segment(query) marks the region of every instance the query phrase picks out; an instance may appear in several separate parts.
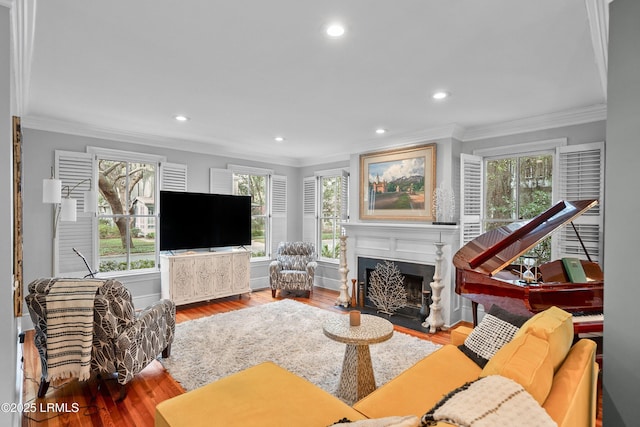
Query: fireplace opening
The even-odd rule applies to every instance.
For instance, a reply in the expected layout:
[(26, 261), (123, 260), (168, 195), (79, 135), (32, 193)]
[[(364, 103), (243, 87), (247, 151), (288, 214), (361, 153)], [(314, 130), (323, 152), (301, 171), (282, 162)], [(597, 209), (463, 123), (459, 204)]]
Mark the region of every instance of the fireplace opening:
[[(407, 302), (406, 306), (397, 310), (396, 314), (402, 316), (417, 319), (422, 322), (429, 312), (429, 306), (431, 303), (431, 291), (430, 284), (433, 280), (433, 276), (435, 272), (435, 266), (424, 264), (412, 263), (400, 261), (392, 261), (400, 271), (404, 277), (403, 286), (407, 295)], [(372, 310), (377, 310), (377, 306), (369, 299), (370, 276), (378, 264), (384, 264), (385, 260), (382, 259), (358, 257), (358, 274), (359, 282), (364, 284), (364, 306)]]

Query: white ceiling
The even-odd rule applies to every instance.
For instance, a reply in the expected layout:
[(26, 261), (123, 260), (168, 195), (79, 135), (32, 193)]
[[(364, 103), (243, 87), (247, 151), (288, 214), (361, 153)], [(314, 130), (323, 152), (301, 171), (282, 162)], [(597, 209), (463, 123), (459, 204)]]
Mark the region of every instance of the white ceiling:
[[(295, 165), (303, 165), (348, 158), (348, 154), (449, 134), (462, 139), (489, 126), (538, 116), (551, 117), (557, 112), (584, 111), (607, 103), (594, 51), (585, 0), (234, 0), (192, 1), (162, 0), (110, 1), (40, 0), (37, 4), (32, 58), (22, 116), (27, 127), (100, 135), (176, 147)], [(334, 19), (345, 23), (348, 32), (342, 39), (328, 39), (323, 33), (323, 26)], [(433, 101), (429, 95), (436, 90), (447, 90), (453, 95), (445, 101)], [(185, 114), (192, 119), (184, 124), (172, 119), (175, 114)], [(389, 129), (384, 136), (374, 134), (377, 127)], [(283, 135), (287, 140), (278, 144), (273, 137)]]

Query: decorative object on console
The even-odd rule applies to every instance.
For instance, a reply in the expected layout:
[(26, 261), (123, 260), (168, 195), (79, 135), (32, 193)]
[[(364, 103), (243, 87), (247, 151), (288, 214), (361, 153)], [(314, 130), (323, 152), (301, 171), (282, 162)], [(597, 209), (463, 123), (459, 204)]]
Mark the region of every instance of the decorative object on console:
[[(83, 192), (83, 196), (84, 200), (83, 207), (84, 212), (95, 212), (97, 205), (97, 195), (96, 191), (92, 189), (92, 181), (90, 178), (84, 179), (72, 186), (68, 185), (63, 186), (61, 180), (54, 177), (53, 168), (51, 178), (43, 180), (43, 203), (51, 203), (55, 205), (53, 230), (53, 237), (56, 238), (58, 222), (63, 221), (75, 222), (77, 219), (77, 200), (71, 197), (72, 192), (81, 185), (88, 182), (88, 190)], [(66, 189), (66, 196), (62, 196)]]
[(446, 187), (442, 184), (433, 191), (433, 196), (432, 213), (435, 218), (434, 225), (457, 225), (454, 219), (455, 211), (455, 196), (451, 187)]
[(385, 260), (383, 265), (382, 263), (377, 264), (370, 277), (370, 285), (368, 289), (369, 299), (373, 302), (380, 312), (390, 316), (398, 309), (407, 305), (407, 293), (403, 285), (404, 278), (399, 269), (393, 262)]
[(367, 219), (410, 220), (431, 221), (435, 218), (431, 212), (433, 192), (435, 187), (436, 157), (436, 144), (429, 144), (419, 146), (360, 155), (360, 219)]

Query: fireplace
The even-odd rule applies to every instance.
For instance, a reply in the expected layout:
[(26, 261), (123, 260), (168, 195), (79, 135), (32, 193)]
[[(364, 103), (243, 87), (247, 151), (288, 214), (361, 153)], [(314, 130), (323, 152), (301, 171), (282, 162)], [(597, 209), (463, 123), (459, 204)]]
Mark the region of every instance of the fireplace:
[[(401, 261), (392, 261), (400, 271), (404, 278), (403, 286), (407, 294), (407, 305), (397, 310), (396, 314), (414, 319), (420, 319), (421, 322), (428, 314), (429, 306), (431, 303), (430, 297), (431, 293), (430, 283), (432, 282), (435, 270), (435, 266), (426, 264), (413, 263)], [(377, 265), (385, 262), (385, 259), (358, 257), (358, 282), (364, 284), (364, 306), (372, 310), (378, 309), (375, 305), (369, 298), (369, 281), (371, 274), (375, 269)]]

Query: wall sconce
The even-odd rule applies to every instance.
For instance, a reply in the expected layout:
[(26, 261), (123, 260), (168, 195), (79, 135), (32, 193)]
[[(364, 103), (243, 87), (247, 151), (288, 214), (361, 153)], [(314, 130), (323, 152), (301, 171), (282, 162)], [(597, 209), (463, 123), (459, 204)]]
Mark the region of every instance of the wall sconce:
[[(53, 237), (56, 238), (58, 221), (66, 221), (75, 222), (77, 219), (77, 200), (71, 198), (71, 194), (77, 187), (86, 182), (89, 182), (89, 191), (84, 191), (84, 212), (95, 212), (97, 203), (97, 193), (92, 188), (92, 179), (85, 179), (72, 186), (67, 185), (63, 187), (61, 180), (55, 179), (52, 174), (51, 178), (43, 180), (43, 203), (51, 203), (55, 204)], [(66, 190), (66, 196), (62, 196)]]

